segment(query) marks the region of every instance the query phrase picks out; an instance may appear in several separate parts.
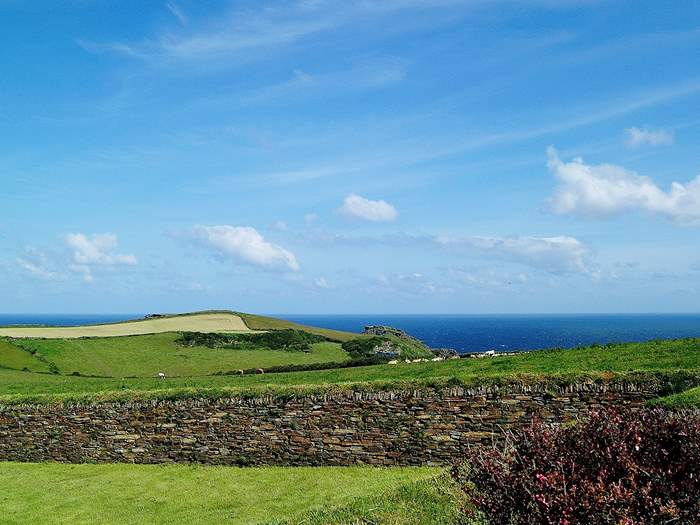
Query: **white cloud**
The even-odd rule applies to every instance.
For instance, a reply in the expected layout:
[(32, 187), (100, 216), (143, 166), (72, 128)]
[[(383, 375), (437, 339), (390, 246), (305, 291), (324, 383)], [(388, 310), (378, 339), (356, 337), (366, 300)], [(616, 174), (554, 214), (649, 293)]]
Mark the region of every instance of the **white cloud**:
[(73, 251), (73, 259), (76, 264), (85, 265), (97, 264), (98, 265), (133, 265), (137, 263), (137, 258), (133, 255), (124, 255), (111, 253), (118, 245), (117, 235), (111, 234), (97, 234), (90, 236), (80, 233), (72, 233), (64, 236), (64, 241)]
[(111, 267), (123, 265), (134, 265), (138, 263), (135, 255), (117, 254), (113, 253), (118, 244), (117, 236), (113, 234), (97, 234), (89, 236), (81, 233), (72, 233), (64, 236), (64, 243), (73, 250), (72, 256), (73, 264), (69, 266), (71, 270), (82, 275), (84, 282), (94, 282), (93, 266), (104, 266)]
[(625, 142), (628, 147), (632, 148), (636, 148), (647, 145), (650, 146), (663, 146), (672, 144), (674, 140), (674, 133), (671, 131), (660, 129), (655, 130), (647, 127), (643, 128), (632, 127), (625, 130)]
[(316, 221), (318, 217), (316, 213), (308, 213), (304, 215), (304, 221), (308, 226)]
[(560, 160), (555, 149), (550, 147), (548, 151), (548, 166), (550, 171), (560, 182), (549, 202), (552, 211), (561, 214), (578, 214), (591, 217), (602, 217), (634, 211), (642, 211), (663, 215), (680, 224), (691, 225), (700, 223), (700, 175), (686, 184), (673, 182), (669, 191), (663, 191), (651, 179), (619, 166), (609, 164), (587, 165), (579, 157), (567, 163)]
[(345, 216), (375, 222), (389, 222), (393, 221), (397, 218), (398, 213), (395, 207), (383, 200), (370, 200), (356, 194), (350, 194), (345, 198), (342, 206), (338, 209), (338, 213)]
[(587, 261), (590, 256), (590, 252), (585, 245), (575, 238), (566, 236), (551, 237), (438, 237), (434, 239), (437, 244), (450, 249), (463, 249), (485, 257), (519, 263), (544, 270), (550, 273), (558, 274), (573, 273), (589, 273)]
[(298, 271), (300, 267), (294, 254), (282, 247), (266, 241), (258, 231), (251, 227), (223, 225), (219, 226), (200, 226), (193, 227), (191, 234), (192, 238), (201, 244), (213, 250), (221, 256), (232, 257), (242, 262), (272, 270), (283, 270)]

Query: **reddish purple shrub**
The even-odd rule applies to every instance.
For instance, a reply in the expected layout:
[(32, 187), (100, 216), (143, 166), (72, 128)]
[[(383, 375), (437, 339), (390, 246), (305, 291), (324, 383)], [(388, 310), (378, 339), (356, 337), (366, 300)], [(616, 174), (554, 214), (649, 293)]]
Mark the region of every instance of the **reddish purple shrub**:
[(575, 423), (557, 426), (536, 421), (531, 427), (509, 436), (505, 445), (497, 448), (476, 447), (470, 451), (464, 461), (453, 468), (453, 474), (475, 507), (494, 525), (550, 524), (554, 525), (597, 524), (631, 525), (658, 524), (700, 524), (700, 418), (669, 413), (659, 409), (636, 411), (607, 410), (593, 413)]

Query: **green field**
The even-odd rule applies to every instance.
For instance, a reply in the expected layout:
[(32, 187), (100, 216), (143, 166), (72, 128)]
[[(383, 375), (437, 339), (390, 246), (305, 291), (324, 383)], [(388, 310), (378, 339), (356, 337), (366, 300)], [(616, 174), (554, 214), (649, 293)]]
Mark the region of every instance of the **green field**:
[[(224, 375), (220, 373), (244, 369), (343, 362), (358, 355), (358, 348), (373, 344), (365, 338), (340, 347), (359, 335), (304, 326), (272, 318), (239, 313), (211, 312), (167, 317), (169, 325), (181, 328), (169, 333), (139, 334), (146, 324), (119, 323), (120, 332), (135, 326), (137, 335), (102, 337), (0, 338), (0, 403), (126, 400), (236, 395), (284, 395), (329, 389), (390, 388), (420, 384), (431, 385), (542, 381), (558, 384), (583, 378), (600, 379), (623, 373), (646, 373), (642, 379), (664, 374), (677, 392), (700, 383), (700, 339), (668, 340), (528, 352), (516, 355), (353, 367), (279, 373)], [(0, 521), (19, 524), (48, 522), (55, 523), (263, 523), (279, 525), (376, 524), (448, 525), (456, 523), (463, 502), (448, 478), (437, 469), (307, 468), (238, 468), (196, 466), (82, 465), (0, 463)], [(192, 323), (213, 327), (215, 323), (229, 323), (243, 322), (249, 335), (183, 334)], [(657, 401), (671, 408), (700, 407), (700, 386)], [(395, 340), (407, 355), (423, 356), (424, 346)], [(307, 334), (275, 332), (288, 329), (301, 330), (331, 339), (323, 342)], [(303, 339), (303, 349), (284, 342)], [(155, 377), (160, 371), (168, 375), (164, 380)]]
[(48, 362), (55, 363), (60, 373), (69, 375), (76, 372), (85, 375), (109, 377), (153, 377), (162, 372), (169, 376), (198, 376), (241, 369), (256, 368), (294, 364), (306, 364), (324, 362), (341, 362), (349, 359), (338, 343), (328, 342), (314, 344), (310, 353), (296, 352), (263, 348), (243, 349), (210, 348), (202, 346), (185, 348), (175, 343), (180, 334), (172, 333), (161, 334), (100, 338), (64, 339), (24, 339), (9, 341), (0, 341), (0, 366), (17, 369), (28, 368), (33, 371), (46, 371)]
[(436, 362), (370, 366), (351, 368), (256, 375), (171, 377), (161, 380), (148, 377), (119, 379), (63, 376), (0, 369), (0, 395), (16, 395), (40, 398), (42, 394), (65, 395), (87, 393), (157, 391), (163, 394), (180, 389), (224, 389), (245, 390), (291, 386), (344, 385), (361, 382), (374, 382), (456, 380), (468, 382), (477, 379), (508, 377), (518, 374), (529, 374), (534, 376), (615, 372), (693, 370), (700, 370), (700, 338), (587, 347), (568, 350), (550, 350), (525, 353), (520, 355), (489, 358), (471, 358)]
[[(177, 465), (171, 466), (118, 464), (91, 465), (0, 463), (0, 506), (2, 523), (25, 524), (45, 523), (64, 524), (129, 524), (138, 523), (161, 524), (198, 524), (227, 523), (244, 525), (262, 523), (299, 523), (305, 514), (316, 509), (332, 509), (349, 505), (357, 498), (360, 502), (355, 512), (367, 514), (366, 502), (395, 497), (396, 491), (405, 485), (437, 476), (440, 470), (432, 468), (301, 467), (245, 468)], [(433, 495), (438, 500), (427, 511), (436, 516), (448, 514), (455, 507), (452, 499)], [(428, 487), (403, 489), (403, 499), (407, 502), (429, 491)], [(420, 501), (412, 501), (413, 508), (420, 506)], [(436, 520), (412, 523), (441, 523)], [(312, 521), (308, 523), (328, 523), (328, 521)]]

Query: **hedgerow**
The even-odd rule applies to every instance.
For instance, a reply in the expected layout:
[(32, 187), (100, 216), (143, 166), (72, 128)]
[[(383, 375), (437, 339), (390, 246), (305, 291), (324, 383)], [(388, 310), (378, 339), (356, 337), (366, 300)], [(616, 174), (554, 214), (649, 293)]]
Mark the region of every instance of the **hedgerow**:
[(233, 334), (215, 333), (183, 332), (175, 342), (184, 347), (205, 346), (212, 348), (267, 348), (273, 350), (298, 351), (310, 351), (313, 344), (327, 341), (326, 337), (299, 330), (285, 329), (253, 334)]

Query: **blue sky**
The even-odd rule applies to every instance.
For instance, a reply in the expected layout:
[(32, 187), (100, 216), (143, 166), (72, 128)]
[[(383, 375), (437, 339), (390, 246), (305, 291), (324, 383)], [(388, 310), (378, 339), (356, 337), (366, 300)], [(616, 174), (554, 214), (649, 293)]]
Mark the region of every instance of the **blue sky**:
[(697, 312), (700, 299), (700, 7), (698, 1), (412, 0), (359, 1), (313, 0), (267, 2), (174, 0), (163, 2), (80, 0), (61, 2), (0, 0), (0, 312), (144, 312), (226, 308), (273, 313)]

